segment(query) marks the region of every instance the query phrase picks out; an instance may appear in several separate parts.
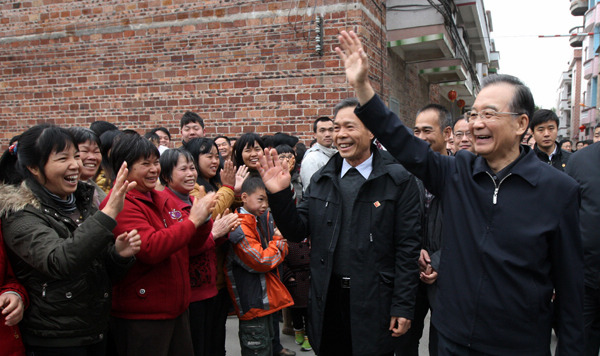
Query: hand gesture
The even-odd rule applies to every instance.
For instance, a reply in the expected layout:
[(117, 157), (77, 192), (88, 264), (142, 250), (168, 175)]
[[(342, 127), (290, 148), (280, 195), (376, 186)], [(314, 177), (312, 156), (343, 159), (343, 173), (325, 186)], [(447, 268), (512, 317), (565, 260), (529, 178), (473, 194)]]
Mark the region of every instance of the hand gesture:
[(219, 238), (224, 236), (230, 232), (234, 230), (241, 224), (241, 220), (237, 214), (230, 213), (228, 208), (222, 215), (220, 214), (215, 218), (212, 229), (213, 239), (215, 240)]
[(404, 334), (409, 330), (411, 325), (411, 321), (407, 319), (400, 317), (396, 317), (392, 316), (390, 322), (389, 330), (392, 331), (392, 336), (394, 337), (398, 337)]
[(0, 309), (2, 309), (1, 313), (5, 318), (5, 326), (13, 326), (18, 324), (22, 319), (25, 308), (21, 297), (12, 293), (3, 293), (0, 297)]
[(139, 252), (141, 247), (141, 237), (138, 232), (135, 228), (128, 233), (124, 232), (118, 236), (115, 241), (115, 248), (117, 252), (120, 256), (125, 258), (133, 256)]
[(275, 149), (270, 150), (266, 148), (263, 154), (259, 159), (257, 167), (263, 181), (267, 189), (271, 193), (276, 193), (290, 186), (291, 178), (286, 161), (281, 162)]
[(369, 66), (368, 59), (361, 42), (357, 35), (352, 31), (342, 31), (338, 37), (340, 45), (341, 46), (334, 48), (340, 58), (344, 63), (347, 79), (350, 84), (354, 89), (368, 82), (368, 76)]
[(241, 165), (237, 170), (234, 189), (234, 193), (235, 195), (239, 195), (241, 194), (241, 190), (243, 183), (249, 175), (249, 173), (248, 169), (246, 165)]
[(223, 185), (227, 185), (233, 187), (235, 187), (236, 183), (236, 172), (233, 164), (231, 160), (227, 160), (224, 162), (224, 166), (220, 173), (221, 181)]
[(123, 208), (126, 193), (135, 188), (137, 184), (136, 182), (128, 182), (126, 179), (128, 175), (127, 163), (124, 162), (119, 170), (107, 203), (102, 210), (102, 212), (114, 219)]
[(210, 192), (200, 199), (195, 199), (190, 211), (189, 219), (195, 226), (197, 228), (203, 224), (204, 224), (208, 217), (211, 215), (215, 205), (217, 196), (214, 192)]

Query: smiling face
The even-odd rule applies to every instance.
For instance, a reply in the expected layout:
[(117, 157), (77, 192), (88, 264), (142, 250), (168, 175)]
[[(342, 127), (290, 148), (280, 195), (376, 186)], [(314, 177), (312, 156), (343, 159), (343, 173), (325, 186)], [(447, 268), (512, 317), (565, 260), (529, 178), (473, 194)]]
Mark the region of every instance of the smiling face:
[(439, 114), (438, 110), (430, 109), (421, 112), (417, 115), (413, 131), (415, 136), (429, 143), (432, 150), (442, 154), (446, 154), (446, 143), (449, 139), (449, 132), (444, 132), (440, 126)]
[(182, 194), (187, 195), (192, 191), (196, 183), (197, 173), (193, 161), (188, 161), (184, 155), (180, 154), (176, 165), (173, 169), (171, 175), (171, 180), (166, 184), (169, 188)]
[(472, 136), (470, 132), (468, 123), (463, 119), (459, 119), (454, 126), (454, 140), (455, 152), (458, 152), (460, 150), (467, 150), (474, 153), (472, 141)]
[(370, 149), (371, 141), (374, 137), (370, 131), (364, 126), (360, 120), (354, 113), (354, 107), (346, 107), (338, 111), (334, 121), (334, 142), (341, 156), (346, 159), (349, 164), (355, 167), (369, 158), (371, 154)]
[(158, 137), (159, 137), (159, 145), (167, 147), (170, 147), (170, 139), (168, 135), (164, 132), (160, 130), (158, 130), (155, 132)]
[(138, 159), (129, 169), (127, 180), (131, 182), (137, 182), (135, 189), (143, 193), (146, 193), (154, 189), (157, 183), (161, 169), (158, 156), (151, 155), (151, 157)]
[(72, 143), (62, 151), (58, 152), (54, 151), (50, 154), (47, 162), (43, 168), (43, 175), (38, 167), (28, 167), (29, 170), (40, 184), (44, 186), (47, 190), (65, 200), (68, 196), (76, 191), (78, 182), (80, 177), (81, 159), (80, 161), (79, 153)]
[(221, 155), (224, 159), (227, 159), (231, 157), (232, 149), (232, 148), (228, 141), (224, 138), (221, 137), (214, 140), (218, 148), (218, 150)]
[[(519, 155), (519, 147), (521, 136), (526, 132), (529, 120), (526, 114), (514, 115), (502, 114), (489, 119), (483, 120), (479, 117), (469, 121), (469, 131), (472, 133), (475, 152), (485, 158), (491, 168), (496, 172), (515, 160)], [(496, 83), (484, 87), (477, 96), (472, 108), (475, 113), (486, 109), (490, 109), (499, 112), (512, 112), (511, 103), (515, 94), (515, 86), (505, 83)]]
[(207, 180), (211, 179), (216, 175), (219, 165), (219, 154), (216, 147), (213, 145), (210, 152), (205, 154), (200, 154), (198, 158), (198, 165), (201, 177)]
[(204, 130), (200, 124), (201, 123), (195, 122), (191, 122), (181, 127), (181, 128), (180, 132), (183, 140), (183, 142), (188, 142), (193, 138), (200, 137), (204, 137)]
[(256, 170), (257, 163), (259, 158), (262, 154), (262, 149), (257, 141), (256, 143), (255, 141), (254, 146), (247, 145), (242, 152), (242, 156), (243, 162), (249, 169)]
[(102, 159), (100, 149), (95, 141), (87, 141), (78, 145), (79, 149), (80, 158), (82, 163), (80, 179), (83, 181), (87, 180), (95, 176), (100, 166)]

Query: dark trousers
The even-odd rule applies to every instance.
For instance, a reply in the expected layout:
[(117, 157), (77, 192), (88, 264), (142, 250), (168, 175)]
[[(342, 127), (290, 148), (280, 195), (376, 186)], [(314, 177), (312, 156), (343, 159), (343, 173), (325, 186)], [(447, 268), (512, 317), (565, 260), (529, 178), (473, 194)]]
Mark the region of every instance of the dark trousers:
[(217, 302), (217, 296), (211, 298), (190, 303), (189, 309), (190, 317), (190, 329), (195, 356), (211, 356), (216, 355), (216, 351), (218, 347), (217, 343), (216, 334), (218, 331), (217, 319), (218, 315), (215, 306)]
[(292, 324), (294, 329), (296, 330), (300, 330), (305, 329), (305, 328), (307, 324), (307, 309), (308, 308), (305, 307), (301, 308), (290, 308), (290, 310), (292, 318)]
[(160, 320), (135, 320), (116, 318), (111, 319), (111, 327), (116, 344), (118, 354), (121, 356), (145, 356), (149, 355), (158, 356), (188, 356), (193, 355), (193, 349), (190, 331), (189, 314), (187, 309), (183, 314), (174, 319)]
[(443, 336), (442, 334), (438, 333), (438, 355), (441, 356), (488, 356), (489, 354), (484, 353), (473, 350), (465, 346), (457, 344)]
[(272, 315), (269, 315), (248, 320), (239, 320), (239, 332), (238, 332), (240, 343), (242, 356), (273, 356), (273, 350), (272, 345), (274, 332), (273, 327), (273, 319)]
[(226, 324), (228, 314), (232, 305), (230, 297), (227, 288), (222, 288), (218, 293), (215, 299), (214, 307), (215, 311), (215, 323), (212, 327), (214, 330), (214, 343), (215, 349), (214, 356), (225, 356)]
[[(425, 324), (425, 319), (427, 314), (430, 309), (430, 304), (428, 294), (428, 285), (419, 281), (416, 300), (414, 320), (412, 320), (410, 329), (404, 335), (400, 336), (396, 344), (395, 353), (396, 356), (419, 356), (419, 344), (422, 337)], [(429, 352), (430, 356), (436, 356), (438, 347), (437, 332), (432, 323), (430, 323), (429, 338)]]
[(584, 303), (585, 338), (585, 356), (598, 356), (600, 349), (600, 289), (596, 289), (585, 286)]
[(272, 346), (272, 351), (273, 355), (277, 355), (285, 348), (281, 345), (280, 338), (280, 333), (279, 324), (281, 319), (282, 321), (282, 315), (281, 311), (271, 314), (273, 327)]
[[(26, 352), (27, 356), (105, 356), (106, 352), (106, 342), (102, 340), (102, 342), (86, 346), (70, 347), (26, 347)], [(0, 354), (2, 353), (0, 350)]]
[(332, 275), (329, 287), (324, 314), (323, 327), (319, 356), (352, 355), (351, 318), (350, 317), (350, 288), (341, 288), (341, 279)]

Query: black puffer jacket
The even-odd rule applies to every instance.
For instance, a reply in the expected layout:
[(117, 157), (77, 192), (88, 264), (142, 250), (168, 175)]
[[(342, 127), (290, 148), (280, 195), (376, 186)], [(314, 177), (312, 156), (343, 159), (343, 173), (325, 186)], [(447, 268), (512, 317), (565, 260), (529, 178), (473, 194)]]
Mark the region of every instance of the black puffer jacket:
[(30, 297), (30, 304), (20, 325), (25, 344), (31, 346), (64, 347), (87, 345), (97, 343), (105, 337), (111, 305), (111, 277), (118, 278), (135, 262), (133, 258), (121, 258), (115, 251), (112, 229), (116, 226), (116, 221), (96, 209), (92, 202), (94, 188), (84, 183), (79, 183), (76, 193), (77, 206), (82, 217), (79, 225), (69, 217), (62, 214), (41, 186), (34, 182), (27, 182), (19, 186), (0, 185), (0, 214), (2, 218), (2, 230), (9, 258), (17, 278), (25, 286)]
[(560, 146), (556, 142), (557, 151), (556, 149), (556, 154), (553, 155), (551, 160), (546, 153), (540, 150), (536, 143), (534, 147), (534, 151), (537, 156), (541, 161), (550, 165), (564, 172), (569, 160), (571, 153), (563, 150), (559, 148)]

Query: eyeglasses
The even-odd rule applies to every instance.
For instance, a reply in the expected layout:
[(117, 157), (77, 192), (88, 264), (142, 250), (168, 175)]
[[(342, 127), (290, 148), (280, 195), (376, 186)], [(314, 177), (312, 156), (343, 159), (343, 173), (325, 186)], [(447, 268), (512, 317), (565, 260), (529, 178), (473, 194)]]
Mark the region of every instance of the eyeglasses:
[(454, 137), (459, 140), (463, 138), (465, 135), (467, 138), (471, 138), (472, 136), (471, 132), (469, 131), (464, 132), (460, 131), (458, 131), (454, 133)]
[(294, 158), (295, 157), (291, 154), (280, 154), (278, 157), (280, 161), (287, 160), (289, 161), (290, 160)]
[(507, 112), (500, 112), (490, 109), (486, 109), (479, 112), (470, 111), (465, 114), (465, 118), (467, 122), (471, 122), (479, 118), (485, 121), (488, 121), (500, 116), (501, 115), (508, 115), (517, 116), (523, 113)]

